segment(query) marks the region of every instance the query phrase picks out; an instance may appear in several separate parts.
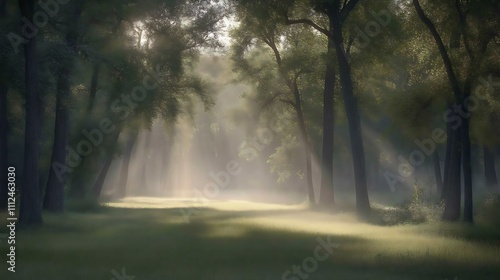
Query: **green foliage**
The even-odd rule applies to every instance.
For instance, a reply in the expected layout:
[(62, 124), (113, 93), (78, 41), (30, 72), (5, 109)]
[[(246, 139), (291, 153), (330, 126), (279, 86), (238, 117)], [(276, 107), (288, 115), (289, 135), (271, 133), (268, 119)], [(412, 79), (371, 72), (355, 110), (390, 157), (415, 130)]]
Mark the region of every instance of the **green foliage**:
[(477, 219), (478, 223), (486, 224), (492, 226), (500, 227), (500, 217), (499, 213), (500, 209), (500, 194), (494, 193), (485, 197), (477, 207)]
[(67, 202), (67, 207), (66, 205), (67, 210), (71, 212), (82, 213), (96, 213), (101, 212), (105, 209), (103, 204), (94, 198), (90, 197), (85, 197), (87, 198), (73, 199), (69, 199)]

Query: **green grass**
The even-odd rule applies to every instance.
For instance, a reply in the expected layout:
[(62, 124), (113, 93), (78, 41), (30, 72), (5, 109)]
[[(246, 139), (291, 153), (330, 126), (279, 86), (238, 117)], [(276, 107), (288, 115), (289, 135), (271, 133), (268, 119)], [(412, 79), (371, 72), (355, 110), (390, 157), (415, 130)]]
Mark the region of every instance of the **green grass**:
[(124, 267), (128, 275), (135, 275), (135, 280), (158, 279), (218, 279), (245, 280), (282, 279), (282, 274), (293, 265), (300, 265), (305, 258), (314, 256), (314, 249), (318, 246), (317, 237), (329, 238), (340, 245), (326, 261), (319, 262), (318, 269), (309, 275), (309, 279), (442, 279), (500, 279), (500, 233), (496, 230), (475, 226), (457, 225), (437, 223), (413, 225), (381, 226), (360, 222), (350, 213), (335, 214), (310, 211), (301, 206), (282, 206), (244, 202), (213, 202), (198, 208), (199, 214), (190, 218), (190, 223), (185, 223), (180, 210), (189, 208), (189, 201), (132, 198), (120, 203), (114, 203), (94, 213), (67, 213), (60, 215), (44, 214), (45, 227), (17, 232), (17, 256), (16, 273), (6, 273), (6, 243), (2, 241), (0, 247), (2, 264), (1, 279), (45, 279), (49, 280), (102, 279), (113, 279), (112, 270), (120, 271)]

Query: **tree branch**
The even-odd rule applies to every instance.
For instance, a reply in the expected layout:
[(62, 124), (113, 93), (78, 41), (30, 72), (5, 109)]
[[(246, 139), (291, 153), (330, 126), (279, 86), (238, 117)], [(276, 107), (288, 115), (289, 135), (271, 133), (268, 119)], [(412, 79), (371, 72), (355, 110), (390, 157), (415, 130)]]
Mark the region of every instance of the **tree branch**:
[(466, 21), (467, 15), (462, 9), (460, 5), (460, 0), (456, 0), (455, 3), (456, 8), (459, 16), (460, 24), (460, 29), (463, 36), (465, 48), (468, 55), (471, 60), (475, 60), (475, 56), (470, 45), (469, 41), (469, 37), (466, 31)]
[(341, 24), (343, 24), (356, 5), (358, 4), (360, 0), (352, 0), (343, 6), (339, 13), (339, 20)]
[(436, 28), (432, 22), (425, 14), (418, 0), (413, 0), (413, 4), (420, 19), (427, 27), (431, 33), (438, 47), (439, 52), (444, 63), (449, 80), (457, 103), (461, 101), (461, 96), (462, 94), (460, 89), (458, 80), (452, 66), (452, 63), (444, 44)]
[(279, 100), (282, 102), (291, 106), (295, 109), (297, 109), (297, 108), (296, 104), (292, 101), (287, 99), (280, 98)]
[(304, 24), (308, 25), (312, 27), (323, 34), (327, 36), (328, 38), (333, 40), (334, 38), (332, 33), (327, 29), (320, 26), (309, 19), (290, 19), (289, 20), (288, 15), (286, 15), (285, 20), (285, 24), (287, 25), (300, 24)]

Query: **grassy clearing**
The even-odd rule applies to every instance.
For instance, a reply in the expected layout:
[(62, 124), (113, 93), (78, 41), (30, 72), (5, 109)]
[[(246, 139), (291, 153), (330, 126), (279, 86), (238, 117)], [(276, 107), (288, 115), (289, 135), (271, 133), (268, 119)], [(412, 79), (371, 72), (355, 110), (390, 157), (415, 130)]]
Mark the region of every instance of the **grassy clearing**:
[[(199, 210), (199, 214), (190, 217), (190, 223), (186, 223), (180, 210), (189, 208), (190, 201), (155, 199), (131, 198), (119, 203), (113, 203), (95, 213), (66, 213), (61, 216), (45, 214), (45, 227), (35, 230), (17, 232), (17, 265), (15, 274), (9, 273), (4, 268), (0, 273), (2, 279), (113, 279), (112, 269), (119, 271), (124, 267), (127, 274), (136, 276), (135, 280), (168, 279), (229, 279), (233, 280), (256, 279), (282, 279), (282, 274), (293, 265), (301, 265), (305, 258), (314, 256), (314, 251), (318, 244), (317, 237), (329, 238), (340, 246), (309, 275), (307, 279), (456, 279), (500, 279), (500, 234), (497, 230), (440, 223), (415, 225), (381, 226), (362, 223), (349, 213), (331, 214), (310, 211), (300, 206), (285, 206), (244, 202), (212, 202)], [(3, 267), (6, 262), (7, 245), (3, 241), (0, 245)], [(287, 279), (302, 279), (291, 275)]]

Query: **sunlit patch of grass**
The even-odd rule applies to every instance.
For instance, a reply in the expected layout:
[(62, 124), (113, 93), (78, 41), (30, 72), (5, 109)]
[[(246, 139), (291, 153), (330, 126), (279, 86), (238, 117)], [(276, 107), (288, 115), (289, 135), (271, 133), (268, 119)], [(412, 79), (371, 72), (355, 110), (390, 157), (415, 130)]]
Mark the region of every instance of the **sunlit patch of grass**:
[[(112, 279), (111, 270), (125, 267), (128, 274), (136, 276), (135, 280), (150, 279), (260, 279), (282, 279), (282, 273), (294, 265), (300, 265), (304, 259), (313, 255), (319, 237), (331, 236), (332, 240), (340, 245), (328, 260), (319, 264), (318, 270), (310, 275), (310, 279), (454, 279), (500, 279), (500, 248), (494, 237), (500, 240), (493, 229), (452, 224), (430, 223), (408, 225), (382, 226), (360, 222), (353, 213), (328, 213), (308, 210), (306, 206), (288, 206), (237, 201), (214, 201), (201, 205), (189, 200), (128, 198), (120, 202), (111, 203), (105, 210), (94, 213), (67, 213), (60, 215), (44, 214), (45, 226), (35, 230), (18, 232), (17, 273), (3, 279)], [(190, 223), (185, 223), (181, 211), (197, 206), (198, 214), (190, 217)], [(6, 252), (5, 243), (0, 243), (1, 251)]]

